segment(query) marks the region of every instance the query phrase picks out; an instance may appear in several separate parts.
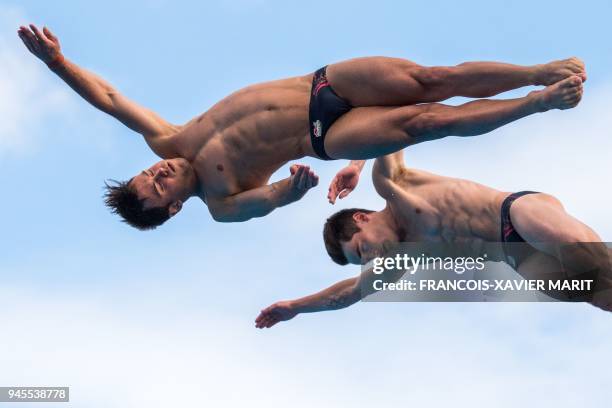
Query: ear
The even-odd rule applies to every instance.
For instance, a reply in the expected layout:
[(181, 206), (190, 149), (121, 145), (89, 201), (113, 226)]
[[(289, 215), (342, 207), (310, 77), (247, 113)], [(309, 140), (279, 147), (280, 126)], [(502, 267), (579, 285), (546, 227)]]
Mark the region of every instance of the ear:
[(357, 225), (369, 222), (370, 219), (369, 214), (362, 212), (357, 212), (353, 214), (353, 219)]
[(170, 217), (173, 217), (175, 215), (182, 209), (182, 205), (183, 205), (182, 201), (178, 200), (170, 204), (169, 209), (169, 213)]

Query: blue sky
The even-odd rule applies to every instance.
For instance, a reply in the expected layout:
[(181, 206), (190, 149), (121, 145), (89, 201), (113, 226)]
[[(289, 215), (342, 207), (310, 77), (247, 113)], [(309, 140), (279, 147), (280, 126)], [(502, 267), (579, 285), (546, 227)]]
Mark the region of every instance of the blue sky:
[[(408, 165), (443, 174), (473, 179), (507, 191), (530, 189), (555, 193), (572, 213), (596, 229), (606, 241), (612, 240), (609, 182), (611, 64), (610, 2), (447, 1), (443, 2), (326, 2), (234, 1), (180, 2), (152, 1), (69, 2), (5, 1), (0, 4), (0, 181), (2, 190), (0, 231), (0, 319), (3, 323), (0, 385), (71, 385), (73, 407), (198, 405), (237, 406), (247, 401), (254, 406), (404, 406), (408, 403), (424, 406), (492, 404), (498, 406), (604, 404), (610, 364), (610, 316), (585, 305), (547, 304), (359, 304), (347, 310), (302, 316), (263, 333), (252, 328), (257, 311), (275, 301), (308, 294), (358, 272), (358, 268), (334, 266), (325, 253), (320, 235), (324, 218), (339, 208), (358, 206), (377, 209), (383, 205), (372, 189), (367, 166), (357, 191), (334, 208), (325, 202), (326, 186), (343, 163), (307, 160), (321, 177), (320, 185), (299, 202), (260, 219), (240, 224), (214, 224), (203, 205), (191, 201), (177, 218), (156, 232), (142, 233), (119, 223), (101, 204), (102, 184), (106, 178), (127, 178), (156, 160), (139, 136), (84, 103), (23, 49), (14, 31), (25, 22), (48, 25), (60, 39), (65, 56), (105, 77), (125, 94), (178, 124), (200, 113), (227, 94), (247, 84), (309, 72), (331, 62), (362, 55), (394, 55), (432, 66), (486, 59), (531, 64), (577, 55), (585, 60), (589, 75), (583, 102), (577, 109), (530, 117), (480, 138), (444, 140), (418, 146), (405, 152)], [(115, 393), (100, 396), (99, 386), (114, 387)], [(286, 177), (285, 167), (274, 178)], [(524, 95), (526, 88), (509, 95)]]

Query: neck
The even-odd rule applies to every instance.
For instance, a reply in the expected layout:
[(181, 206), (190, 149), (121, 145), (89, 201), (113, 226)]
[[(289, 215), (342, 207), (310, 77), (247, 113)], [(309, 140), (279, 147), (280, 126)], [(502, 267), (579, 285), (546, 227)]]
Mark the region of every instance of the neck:
[(194, 172), (193, 171), (192, 176), (189, 185), (185, 193), (183, 201), (185, 201), (190, 198), (195, 197), (200, 197), (202, 193), (202, 188), (201, 183), (200, 183), (196, 173)]
[(392, 212), (390, 210), (388, 206), (386, 208), (378, 212), (369, 215), (376, 220), (378, 224), (385, 228), (389, 230), (395, 235), (395, 239), (399, 242), (404, 240), (405, 232), (398, 224), (395, 219)]

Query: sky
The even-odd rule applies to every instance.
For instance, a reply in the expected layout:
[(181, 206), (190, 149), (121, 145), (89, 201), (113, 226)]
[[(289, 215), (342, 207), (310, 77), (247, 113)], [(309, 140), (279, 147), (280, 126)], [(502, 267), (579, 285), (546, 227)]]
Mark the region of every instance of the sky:
[[(263, 0), (54, 2), (0, 1), (0, 214), (0, 320), (1, 324), (0, 385), (71, 386), (71, 407), (257, 406), (450, 406), (602, 406), (609, 403), (611, 316), (588, 305), (545, 303), (360, 303), (346, 310), (300, 316), (266, 331), (255, 330), (253, 320), (261, 309), (276, 301), (306, 295), (359, 272), (359, 268), (334, 265), (325, 253), (320, 231), (327, 215), (347, 207), (383, 208), (368, 179), (372, 163), (366, 165), (358, 190), (332, 208), (325, 197), (330, 179), (345, 163), (299, 160), (312, 166), (322, 182), (303, 199), (264, 218), (236, 224), (215, 224), (202, 204), (189, 201), (178, 217), (152, 233), (132, 230), (107, 212), (101, 200), (104, 179), (126, 179), (157, 160), (139, 136), (86, 104), (26, 51), (16, 35), (17, 26), (30, 22), (49, 26), (60, 39), (65, 56), (102, 76), (130, 97), (175, 123), (186, 122), (228, 94), (248, 84), (307, 73), (332, 62), (364, 55), (386, 55), (410, 59), (425, 65), (451, 65), (470, 60), (493, 60), (532, 65), (575, 55), (587, 62), (588, 77), (583, 102), (575, 109), (532, 116), (485, 135), (472, 138), (449, 138), (412, 147), (405, 154), (407, 165), (445, 175), (471, 179), (505, 191), (536, 190), (557, 195), (569, 212), (596, 230), (607, 241), (612, 241), (609, 178), (612, 118), (610, 2), (461, 1), (400, 2), (388, 1), (284, 2)], [(274, 179), (287, 177), (289, 165), (276, 172)], [(531, 89), (520, 89), (500, 97), (523, 95)]]

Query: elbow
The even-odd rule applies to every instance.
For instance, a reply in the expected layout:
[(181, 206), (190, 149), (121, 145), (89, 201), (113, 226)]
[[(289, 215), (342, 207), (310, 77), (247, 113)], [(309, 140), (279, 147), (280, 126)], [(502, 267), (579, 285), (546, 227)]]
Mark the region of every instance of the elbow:
[(118, 100), (121, 95), (116, 89), (109, 85), (105, 84), (102, 89), (102, 93), (100, 99), (100, 109), (105, 112), (111, 114), (115, 111), (118, 104)]
[(218, 222), (227, 223), (236, 222), (236, 219), (228, 214), (217, 213), (211, 212), (211, 215), (214, 221)]
[(211, 211), (211, 215), (213, 219), (217, 222), (226, 223), (231, 223), (247, 221), (254, 217), (243, 215), (245, 214), (239, 214), (227, 212), (215, 212)]

